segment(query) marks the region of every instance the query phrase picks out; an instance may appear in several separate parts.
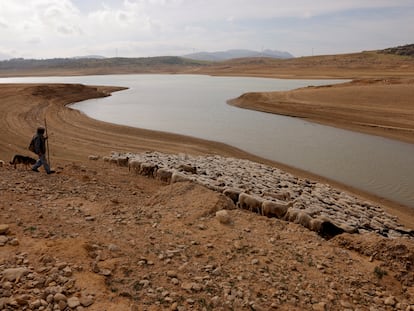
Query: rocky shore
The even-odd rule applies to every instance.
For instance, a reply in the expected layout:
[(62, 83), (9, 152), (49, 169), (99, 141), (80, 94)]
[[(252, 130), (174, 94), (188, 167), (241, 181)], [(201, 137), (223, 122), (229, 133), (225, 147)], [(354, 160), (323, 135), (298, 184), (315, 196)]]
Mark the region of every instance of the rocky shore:
[[(319, 191), (326, 189), (323, 194), (338, 204), (338, 198), (352, 200), (348, 194), (308, 180), (295, 178), (288, 174), (253, 162), (215, 156), (195, 157), (148, 152), (139, 154), (139, 159), (154, 163), (170, 163), (182, 178), (192, 179), (199, 176), (215, 192), (191, 180), (172, 183), (142, 176), (125, 166), (125, 158), (117, 154), (116, 165), (110, 163), (116, 156), (97, 160), (93, 157), (83, 163), (55, 162), (57, 174), (34, 173), (19, 166), (15, 169), (10, 164), (0, 167), (0, 255), (0, 310), (60, 311), (213, 310), (393, 310), (414, 311), (414, 244), (410, 237), (384, 237), (382, 231), (360, 230), (359, 234), (341, 233), (328, 240), (300, 225), (283, 219), (265, 217), (242, 208), (237, 208), (230, 198), (216, 191), (229, 186), (238, 187), (258, 197), (274, 182), (275, 193), (292, 193), (286, 202), (299, 199), (312, 190), (321, 205)], [(367, 202), (375, 214), (384, 216), (379, 207)]]

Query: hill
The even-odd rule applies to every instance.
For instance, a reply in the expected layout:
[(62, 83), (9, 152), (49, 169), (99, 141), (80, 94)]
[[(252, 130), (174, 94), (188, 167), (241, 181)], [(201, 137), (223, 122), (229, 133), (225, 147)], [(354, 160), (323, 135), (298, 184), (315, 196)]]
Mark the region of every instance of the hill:
[(49, 75), (53, 74), (62, 75), (102, 74), (129, 73), (140, 73), (159, 72), (170, 73), (185, 70), (194, 66), (198, 67), (203, 66), (203, 62), (172, 56), (162, 56), (158, 57), (138, 58), (89, 58), (85, 57), (81, 58), (66, 58), (44, 59), (26, 59), (20, 58), (12, 59), (0, 62), (0, 75), (4, 76), (35, 75)]
[[(201, 74), (235, 76), (251, 76), (289, 78), (375, 78), (379, 76), (384, 77), (414, 77), (414, 58), (408, 55), (411, 46), (407, 46), (388, 50), (374, 51), (367, 51), (358, 53), (334, 55), (328, 55), (278, 59), (268, 57), (261, 53), (255, 57), (248, 57), (225, 60), (206, 61), (173, 56), (137, 58), (83, 58), (79, 59), (67, 58), (45, 59), (41, 60), (33, 59), (13, 59), (5, 61), (0, 61), (0, 76), (14, 76), (73, 75), (120, 74), (147, 73), (158, 73)], [(246, 52), (240, 51), (231, 55), (241, 57)], [(204, 54), (199, 56), (203, 58)]]
[(406, 56), (414, 56), (414, 44), (408, 44), (410, 45), (405, 45), (392, 48), (385, 49), (379, 52), (387, 54), (392, 54)]
[(233, 59), (238, 58), (252, 58), (262, 57), (282, 59), (293, 58), (293, 55), (289, 53), (275, 50), (264, 50), (260, 52), (256, 51), (240, 49), (235, 49), (231, 50), (214, 52), (200, 52), (183, 55), (183, 57), (197, 60), (212, 61), (221, 61)]

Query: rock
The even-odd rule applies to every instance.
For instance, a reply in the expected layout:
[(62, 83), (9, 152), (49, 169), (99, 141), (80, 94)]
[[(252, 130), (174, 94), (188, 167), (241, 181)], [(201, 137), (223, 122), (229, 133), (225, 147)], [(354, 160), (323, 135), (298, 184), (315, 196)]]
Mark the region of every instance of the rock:
[(352, 305), (348, 302), (343, 300), (340, 300), (340, 305), (344, 308), (349, 309), (353, 309)]
[(5, 246), (7, 243), (9, 239), (7, 236), (0, 235), (0, 246)]
[(75, 297), (70, 297), (67, 301), (67, 303), (68, 307), (73, 309), (81, 305), (80, 304), (79, 298)]
[(87, 307), (91, 306), (94, 302), (94, 298), (91, 296), (82, 296), (80, 299), (80, 303), (83, 307)]
[(9, 225), (4, 224), (0, 224), (0, 235), (5, 235), (9, 233)]
[(110, 269), (100, 269), (99, 274), (100, 274), (104, 276), (110, 276), (112, 273)]
[(392, 307), (396, 305), (396, 300), (394, 296), (390, 296), (386, 298), (385, 297), (384, 304), (388, 306), (392, 306)]
[(53, 300), (56, 302), (63, 301), (67, 301), (67, 297), (63, 294), (61, 293), (57, 293), (53, 296)]
[(58, 303), (59, 309), (61, 310), (65, 310), (65, 309), (67, 306), (67, 302), (64, 300), (60, 300)]
[(18, 305), (22, 306), (27, 305), (28, 305), (31, 298), (29, 295), (25, 294), (21, 295), (20, 295), (15, 298), (16, 301)]
[(177, 278), (177, 274), (176, 271), (170, 270), (168, 271), (167, 272), (167, 276), (171, 278)]
[(327, 304), (324, 302), (320, 302), (312, 305), (312, 309), (315, 311), (326, 311), (327, 309)]
[(219, 222), (223, 224), (227, 224), (231, 223), (231, 218), (229, 214), (226, 210), (221, 210), (216, 212), (216, 220), (217, 218)]
[(8, 244), (12, 246), (18, 246), (20, 244), (18, 239), (16, 238), (11, 238), (13, 239), (9, 240)]
[(194, 283), (190, 282), (184, 282), (181, 284), (181, 288), (188, 291), (191, 291), (194, 285)]

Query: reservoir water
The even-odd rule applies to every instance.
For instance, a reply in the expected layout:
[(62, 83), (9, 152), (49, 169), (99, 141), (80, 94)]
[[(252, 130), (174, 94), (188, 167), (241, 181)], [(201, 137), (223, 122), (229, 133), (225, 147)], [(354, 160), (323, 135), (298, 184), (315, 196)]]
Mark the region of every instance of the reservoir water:
[(226, 104), (227, 100), (252, 91), (277, 91), (309, 86), (344, 82), (339, 80), (294, 80), (230, 77), (216, 77), (193, 75), (105, 75), (99, 76), (14, 78), (0, 79), (0, 83), (16, 83), (33, 82), (56, 83), (60, 82), (99, 85), (127, 86), (128, 90), (115, 93), (110, 97), (85, 101), (71, 106), (93, 118), (109, 122), (136, 127), (182, 134), (226, 143), (262, 157), (312, 172), (368, 192), (414, 207), (414, 145), (374, 136), (339, 129), (312, 123), (296, 118), (275, 115), (232, 107)]

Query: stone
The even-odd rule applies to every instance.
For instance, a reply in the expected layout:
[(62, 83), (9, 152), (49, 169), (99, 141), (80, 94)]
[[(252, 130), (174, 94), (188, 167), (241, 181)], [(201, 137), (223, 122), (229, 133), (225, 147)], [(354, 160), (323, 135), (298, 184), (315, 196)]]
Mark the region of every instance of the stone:
[(11, 238), (13, 239), (9, 240), (8, 244), (12, 246), (18, 246), (20, 244), (18, 239), (16, 238)]
[(0, 235), (0, 246), (5, 246), (7, 243), (9, 239), (7, 236)]
[(388, 306), (392, 306), (392, 307), (396, 305), (396, 300), (394, 296), (390, 296), (386, 298), (385, 297), (384, 304)]
[(190, 282), (184, 282), (181, 284), (181, 288), (188, 291), (191, 291), (193, 287), (194, 283)]
[(216, 218), (220, 223), (225, 224), (230, 224), (231, 222), (231, 218), (229, 214), (226, 210), (221, 210), (216, 212)]
[(9, 225), (4, 224), (0, 224), (0, 235), (7, 235), (9, 232)]
[(312, 305), (312, 310), (317, 311), (326, 311), (327, 309), (327, 304), (324, 302), (320, 302)]
[(177, 278), (177, 274), (176, 271), (170, 270), (168, 271), (167, 272), (167, 276), (171, 278)]
[(94, 302), (94, 298), (90, 296), (82, 296), (80, 299), (80, 303), (83, 307), (87, 307), (91, 306)]
[(80, 304), (79, 298), (75, 297), (70, 297), (67, 301), (67, 303), (68, 307), (73, 309), (79, 306)]

